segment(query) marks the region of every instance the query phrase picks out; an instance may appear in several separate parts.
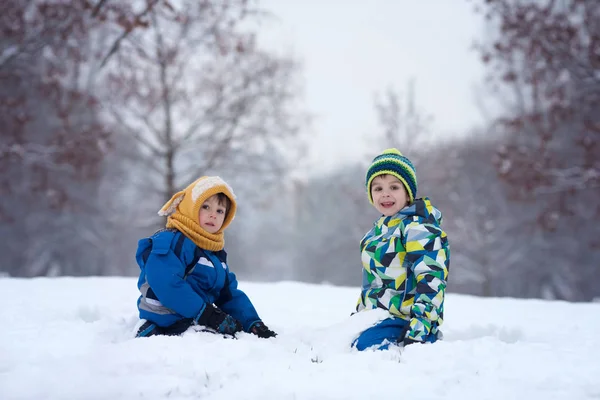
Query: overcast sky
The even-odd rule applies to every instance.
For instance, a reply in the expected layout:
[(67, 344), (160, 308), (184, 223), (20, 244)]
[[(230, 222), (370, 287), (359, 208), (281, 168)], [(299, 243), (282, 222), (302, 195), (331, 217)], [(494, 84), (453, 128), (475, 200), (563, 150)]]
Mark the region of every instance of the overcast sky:
[(319, 167), (328, 169), (347, 161), (372, 157), (374, 149), (368, 149), (368, 135), (377, 130), (377, 121), (373, 106), (374, 95), (390, 86), (405, 94), (409, 80), (414, 79), (417, 106), (434, 116), (433, 132), (440, 135), (460, 134), (482, 121), (482, 116), (476, 105), (475, 89), (483, 81), (483, 67), (471, 45), (483, 34), (481, 16), (473, 12), (473, 2), (464, 0), (264, 0), (260, 4), (277, 16), (262, 31), (264, 44), (293, 54), (303, 62), (303, 74), (306, 106), (315, 116), (312, 135), (314, 139), (310, 157)]

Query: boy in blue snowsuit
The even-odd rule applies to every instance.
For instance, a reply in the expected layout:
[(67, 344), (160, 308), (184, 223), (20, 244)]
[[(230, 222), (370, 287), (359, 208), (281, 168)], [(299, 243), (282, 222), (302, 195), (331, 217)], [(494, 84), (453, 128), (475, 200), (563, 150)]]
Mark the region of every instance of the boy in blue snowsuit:
[(390, 344), (408, 345), (414, 343), (432, 343), (442, 337), (439, 328), (443, 321), (444, 299), (449, 269), (450, 253), (447, 235), (441, 228), (442, 216), (440, 211), (432, 205), (428, 198), (416, 199), (417, 187), (416, 171), (412, 163), (396, 149), (388, 149), (375, 157), (366, 174), (366, 188), (370, 202), (382, 215), (360, 242), (363, 270), (363, 283), (357, 306), (358, 313), (376, 309), (383, 309), (389, 311), (389, 317), (360, 333), (353, 346), (362, 351), (368, 348), (387, 349)]
[(252, 333), (262, 338), (268, 338), (276, 336), (260, 319), (253, 305), (245, 293), (238, 289), (238, 284), (235, 274), (230, 271), (225, 257), (223, 232), (233, 219), (236, 211), (235, 196), (230, 186), (218, 177), (201, 177), (182, 191), (175, 194), (159, 211), (159, 215), (167, 217), (166, 229), (160, 230), (151, 237), (139, 240), (136, 258), (141, 270), (138, 285), (141, 295), (137, 302), (140, 319), (145, 320), (137, 331), (136, 337), (146, 337), (156, 335), (180, 335), (192, 326), (200, 330), (230, 335), (241, 331)]

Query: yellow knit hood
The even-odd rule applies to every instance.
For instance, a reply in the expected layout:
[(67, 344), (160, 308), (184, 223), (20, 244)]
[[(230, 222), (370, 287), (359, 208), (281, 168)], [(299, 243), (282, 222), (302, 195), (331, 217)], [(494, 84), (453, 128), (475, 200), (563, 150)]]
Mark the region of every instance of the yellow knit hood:
[[(230, 186), (218, 176), (203, 176), (192, 183), (182, 191), (175, 193), (169, 201), (165, 203), (158, 213), (160, 216), (167, 216), (166, 228), (177, 228), (198, 246), (204, 249), (212, 251), (217, 251), (223, 249), (224, 245), (224, 236), (223, 232), (233, 219), (235, 215), (237, 207), (235, 194)], [(229, 198), (231, 205), (228, 210), (222, 226), (216, 233), (212, 234), (203, 229), (199, 224), (198, 217), (200, 208), (205, 201), (212, 196), (219, 193), (223, 193)]]

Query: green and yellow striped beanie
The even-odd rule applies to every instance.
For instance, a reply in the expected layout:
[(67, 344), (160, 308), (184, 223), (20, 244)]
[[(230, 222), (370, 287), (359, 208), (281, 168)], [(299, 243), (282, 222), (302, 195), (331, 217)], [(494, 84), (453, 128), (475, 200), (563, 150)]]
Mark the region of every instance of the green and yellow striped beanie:
[(392, 175), (401, 181), (405, 186), (409, 198), (409, 202), (413, 202), (417, 194), (417, 178), (415, 168), (409, 159), (402, 155), (400, 151), (395, 148), (390, 148), (374, 158), (366, 173), (366, 187), (370, 203), (373, 204), (371, 192), (371, 184), (374, 178), (381, 175)]

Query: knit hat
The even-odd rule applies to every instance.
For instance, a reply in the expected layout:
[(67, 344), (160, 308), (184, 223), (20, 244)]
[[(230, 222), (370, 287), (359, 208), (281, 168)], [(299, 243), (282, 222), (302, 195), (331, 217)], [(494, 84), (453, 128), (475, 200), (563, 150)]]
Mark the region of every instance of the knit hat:
[[(169, 201), (165, 203), (158, 213), (159, 215), (168, 217), (166, 227), (169, 228), (175, 228), (181, 231), (197, 245), (205, 250), (216, 251), (221, 250), (224, 246), (224, 241), (223, 232), (233, 219), (235, 215), (237, 207), (235, 194), (230, 186), (218, 176), (203, 176), (192, 183), (185, 189), (173, 195)], [(203, 229), (199, 224), (198, 217), (200, 208), (205, 201), (212, 196), (221, 192), (228, 197), (231, 203), (221, 227), (216, 233), (212, 234)]]
[(375, 177), (388, 174), (393, 176), (400, 180), (406, 189), (409, 198), (409, 202), (413, 202), (417, 193), (417, 178), (415, 168), (409, 159), (402, 155), (400, 151), (395, 148), (390, 148), (374, 158), (366, 173), (366, 187), (370, 203), (373, 204), (373, 199), (371, 193), (371, 183)]

